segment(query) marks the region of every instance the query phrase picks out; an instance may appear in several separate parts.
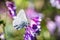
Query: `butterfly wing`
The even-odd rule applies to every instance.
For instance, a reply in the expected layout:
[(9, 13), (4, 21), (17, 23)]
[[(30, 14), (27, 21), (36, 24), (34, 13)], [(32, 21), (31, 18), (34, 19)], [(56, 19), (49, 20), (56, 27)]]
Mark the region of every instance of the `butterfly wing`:
[(27, 26), (28, 22), (26, 15), (23, 9), (21, 9), (17, 15), (17, 17), (13, 22), (13, 24), (14, 28), (18, 30), (24, 27), (25, 26)]

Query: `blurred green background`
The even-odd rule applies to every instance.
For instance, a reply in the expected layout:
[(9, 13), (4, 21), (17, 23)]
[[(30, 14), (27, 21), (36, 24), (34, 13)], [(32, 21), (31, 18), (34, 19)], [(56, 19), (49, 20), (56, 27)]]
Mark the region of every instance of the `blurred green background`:
[[(5, 29), (5, 36), (6, 40), (23, 40), (23, 36), (25, 31), (24, 28), (20, 30), (15, 30), (12, 25), (12, 20), (7, 14), (6, 17), (4, 20), (5, 24), (6, 24)], [(55, 40), (55, 37), (50, 35), (50, 34), (46, 26), (46, 22), (44, 18), (41, 24), (42, 28), (41, 26), (42, 30), (39, 36), (37, 36), (37, 39), (40, 40)], [(56, 10), (58, 9), (52, 7), (49, 2), (50, 1), (46, 0), (46, 3), (43, 10), (42, 9), (42, 13), (46, 16), (44, 17), (50, 17), (52, 20), (55, 13), (56, 14), (55, 12), (57, 12), (59, 15), (60, 11), (60, 10)], [(28, 5), (29, 1), (28, 3), (28, 0), (14, 0), (15, 4), (16, 4), (17, 12), (18, 14), (18, 12), (21, 8), (25, 9)]]

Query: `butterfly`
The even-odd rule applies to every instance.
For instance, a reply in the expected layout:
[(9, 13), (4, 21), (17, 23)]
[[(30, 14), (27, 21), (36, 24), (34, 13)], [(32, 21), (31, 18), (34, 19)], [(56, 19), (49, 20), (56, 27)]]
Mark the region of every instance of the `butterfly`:
[(23, 9), (21, 9), (14, 20), (13, 21), (13, 27), (18, 30), (20, 30), (22, 28), (26, 27), (28, 25), (28, 21), (25, 13)]

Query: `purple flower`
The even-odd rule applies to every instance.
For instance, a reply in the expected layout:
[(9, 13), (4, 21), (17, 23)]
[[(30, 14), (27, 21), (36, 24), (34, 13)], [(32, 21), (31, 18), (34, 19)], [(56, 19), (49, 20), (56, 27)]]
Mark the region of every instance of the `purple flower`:
[[(40, 33), (41, 30), (40, 30), (40, 24), (37, 23), (41, 21), (39, 21), (39, 15), (38, 18), (37, 17), (35, 17), (34, 18), (30, 20), (30, 25), (26, 27), (25, 35), (24, 35), (24, 38), (25, 40), (38, 40), (36, 38), (37, 35)], [(36, 21), (32, 20), (35, 19)], [(37, 21), (37, 22), (36, 22)]]
[(55, 18), (55, 22), (58, 29), (58, 35), (60, 35), (60, 15), (56, 15)]
[(55, 22), (51, 21), (53, 20), (47, 19), (47, 29), (49, 30), (50, 34), (52, 34), (53, 35), (56, 28), (56, 26)]
[(58, 16), (55, 16), (55, 21), (58, 26), (60, 26), (60, 15), (56, 15)]
[(50, 2), (52, 6), (58, 8), (56, 9), (60, 9), (60, 0), (50, 0)]
[(16, 16), (16, 7), (14, 3), (9, 1), (6, 1), (6, 5), (8, 9), (11, 16), (14, 17)]

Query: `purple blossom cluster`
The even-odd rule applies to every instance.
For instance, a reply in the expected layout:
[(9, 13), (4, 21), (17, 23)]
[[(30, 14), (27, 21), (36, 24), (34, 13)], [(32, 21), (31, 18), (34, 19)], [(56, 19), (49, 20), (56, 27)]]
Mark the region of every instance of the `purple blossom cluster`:
[(12, 17), (14, 18), (16, 15), (16, 7), (14, 3), (15, 2), (6, 1), (6, 5), (8, 9), (11, 16)]
[(37, 13), (34, 9), (29, 8), (26, 10), (26, 14), (27, 16), (29, 20), (30, 18), (29, 22), (30, 20), (30, 24), (25, 28), (26, 32), (25, 30), (24, 40), (37, 40), (36, 36), (39, 34), (40, 34), (41, 28), (41, 24), (40, 26), (42, 19), (43, 15), (41, 13)]
[(52, 21), (51, 19), (48, 19), (47, 23), (47, 27), (50, 33), (50, 34), (54, 35), (54, 33), (57, 27), (57, 35), (59, 35), (60, 37), (60, 15), (56, 15), (54, 20), (56, 21)]
[(25, 30), (24, 40), (37, 40), (36, 37), (40, 32), (41, 31), (40, 26), (41, 28), (40, 23), (39, 17), (36, 17), (30, 20), (31, 21), (30, 25), (29, 25), (25, 28), (26, 32)]
[(52, 6), (58, 8), (56, 9), (60, 9), (60, 0), (50, 0), (50, 2)]

